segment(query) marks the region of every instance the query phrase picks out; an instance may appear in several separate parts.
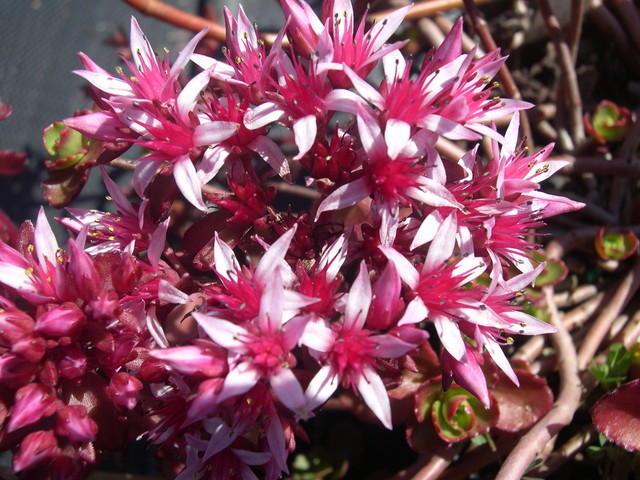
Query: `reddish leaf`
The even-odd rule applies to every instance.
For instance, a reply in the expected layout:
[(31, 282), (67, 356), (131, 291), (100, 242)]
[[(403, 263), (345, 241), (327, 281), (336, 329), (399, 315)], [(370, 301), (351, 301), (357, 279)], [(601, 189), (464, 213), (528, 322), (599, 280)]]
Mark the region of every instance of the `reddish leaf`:
[(640, 379), (628, 383), (610, 392), (597, 401), (590, 411), (596, 429), (609, 440), (628, 450), (640, 453), (640, 404), (638, 400), (640, 396)]
[(61, 208), (72, 202), (79, 194), (87, 180), (89, 173), (89, 169), (84, 166), (80, 165), (76, 168), (69, 168), (61, 170), (50, 170), (48, 178), (41, 184), (45, 190), (44, 197), (52, 207)]
[(504, 431), (517, 432), (531, 426), (549, 411), (553, 404), (553, 394), (543, 379), (525, 370), (515, 369), (521, 386), (517, 386), (500, 371), (497, 382), (490, 390), (498, 403), (500, 414), (496, 427)]

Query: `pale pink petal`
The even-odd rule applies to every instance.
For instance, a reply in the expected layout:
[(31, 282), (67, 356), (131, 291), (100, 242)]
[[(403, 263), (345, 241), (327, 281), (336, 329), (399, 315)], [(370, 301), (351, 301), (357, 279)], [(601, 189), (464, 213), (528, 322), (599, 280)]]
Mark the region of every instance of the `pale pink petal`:
[(407, 5), (407, 6), (394, 10), (393, 12), (374, 24), (367, 35), (372, 38), (372, 43), (371, 50), (375, 52), (395, 33), (409, 11), (412, 7), (412, 5)]
[(313, 410), (319, 406), (323, 405), (337, 389), (339, 382), (338, 374), (334, 370), (332, 366), (326, 365), (319, 370), (309, 384), (305, 392), (307, 407), (309, 410)]
[(152, 337), (156, 342), (159, 347), (164, 348), (169, 348), (169, 343), (155, 313), (155, 306), (151, 306), (147, 312), (146, 317), (146, 325), (148, 330)]
[(427, 215), (420, 225), (414, 237), (410, 246), (410, 251), (425, 244), (433, 240), (439, 227), (443, 220), (442, 216), (438, 210), (435, 210), (428, 215)]
[(149, 68), (157, 67), (156, 57), (151, 46), (145, 36), (134, 16), (131, 17), (130, 32), (130, 47), (135, 65), (141, 71), (143, 62)]
[(290, 244), (297, 230), (297, 224), (293, 224), (295, 225), (286, 232), (275, 242), (270, 246), (261, 259), (255, 271), (255, 278), (258, 282), (260, 286), (264, 288), (265, 285), (272, 280), (272, 275), (280, 266), (280, 264), (284, 259)]
[(315, 221), (317, 221), (321, 214), (326, 211), (336, 210), (348, 207), (356, 204), (357, 202), (366, 198), (371, 194), (371, 190), (367, 182), (366, 178), (362, 177), (350, 183), (343, 185), (330, 194), (319, 206), (315, 216)]
[(513, 154), (516, 150), (519, 142), (520, 115), (516, 114), (512, 116), (506, 132), (505, 131), (503, 148), (506, 149), (509, 154)]
[(364, 149), (370, 155), (375, 154), (379, 155), (383, 152), (386, 152), (387, 147), (379, 125), (377, 121), (369, 111), (365, 108), (359, 108), (358, 113), (358, 131), (360, 135), (360, 139)]
[(300, 152), (294, 157), (294, 160), (300, 160), (312, 147), (316, 139), (317, 129), (316, 119), (315, 115), (308, 115), (294, 121), (292, 128), (296, 145)]
[(85, 70), (77, 70), (72, 72), (82, 77), (95, 87), (109, 95), (120, 97), (133, 97), (134, 95), (133, 91), (130, 85), (123, 80), (119, 78), (104, 74)]
[(557, 328), (550, 324), (536, 318), (521, 311), (512, 311), (503, 313), (504, 316), (510, 318), (515, 322), (512, 328), (513, 333), (524, 335), (537, 335), (554, 333), (558, 332)]
[(365, 100), (357, 94), (348, 90), (340, 89), (334, 89), (325, 98), (325, 106), (328, 111), (337, 111), (355, 115), (357, 114), (359, 108), (362, 108), (366, 106)]
[(158, 225), (151, 236), (147, 250), (147, 256), (151, 265), (157, 267), (163, 252), (165, 248), (166, 238), (170, 219), (168, 218)]
[(103, 181), (113, 201), (122, 213), (126, 213), (132, 216), (137, 216), (137, 212), (133, 208), (130, 201), (127, 198), (122, 192), (120, 188), (108, 175), (105, 168), (101, 164), (100, 169)]
[(358, 94), (365, 100), (380, 109), (384, 108), (384, 99), (378, 90), (377, 90), (346, 65), (345, 64), (343, 69), (345, 73), (351, 81)]
[(266, 102), (252, 109), (248, 110), (245, 114), (243, 120), (245, 127), (251, 130), (263, 127), (280, 120), (284, 112), (278, 105), (272, 102)]
[(315, 351), (322, 352), (329, 352), (335, 343), (336, 338), (336, 334), (327, 324), (324, 318), (314, 317), (306, 323), (305, 328), (300, 338), (300, 343)]
[(254, 25), (247, 16), (241, 4), (238, 6), (237, 29), (235, 32), (236, 43), (240, 52), (247, 55), (247, 47), (258, 48), (258, 40)]
[(114, 141), (124, 136), (120, 129), (125, 125), (112, 112), (95, 112), (80, 116), (68, 118), (64, 120), (64, 124), (90, 138), (100, 141)]
[(417, 182), (421, 187), (409, 187), (405, 189), (405, 194), (427, 205), (438, 207), (452, 207), (462, 209), (464, 206), (457, 202), (454, 196), (449, 189), (429, 178), (422, 176), (417, 179)]
[(260, 306), (258, 318), (258, 324), (262, 332), (273, 332), (278, 331), (282, 327), (283, 307), (283, 299), (284, 289), (281, 278), (279, 268), (274, 270), (270, 276), (270, 281), (265, 283), (260, 302)]
[(346, 306), (344, 317), (344, 328), (357, 330), (361, 329), (365, 322), (369, 309), (371, 303), (372, 293), (368, 270), (363, 260), (360, 265), (359, 272), (350, 289)]
[(455, 237), (457, 230), (457, 222), (455, 210), (439, 225), (437, 233), (429, 246), (429, 250), (423, 265), (423, 272), (428, 272), (439, 269), (451, 256), (453, 252), (455, 244)]
[(404, 341), (395, 336), (382, 334), (368, 337), (375, 342), (375, 356), (379, 358), (398, 358), (416, 348), (418, 346)]
[(342, 235), (327, 248), (322, 254), (318, 264), (317, 270), (321, 271), (326, 268), (325, 273), (326, 279), (330, 281), (335, 278), (347, 257), (348, 247), (347, 236), (348, 238), (348, 233)]
[(426, 306), (420, 297), (416, 297), (408, 304), (403, 315), (398, 322), (398, 326), (418, 323), (424, 320), (428, 315), (428, 310)]
[(44, 209), (40, 207), (37, 218), (34, 235), (35, 239), (35, 247), (39, 263), (42, 267), (46, 267), (46, 258), (54, 266), (56, 263), (56, 255), (59, 249), (57, 241), (45, 214)]
[(216, 231), (214, 241), (214, 269), (219, 276), (228, 280), (237, 281), (237, 273), (240, 269), (237, 259), (234, 252), (226, 243), (221, 241)]
[(377, 372), (369, 365), (365, 364), (362, 368), (362, 373), (356, 374), (355, 382), (355, 386), (359, 394), (367, 405), (387, 429), (391, 430), (393, 427), (391, 419), (391, 412), (389, 399), (387, 392), (381, 379)]
[(139, 197), (146, 198), (145, 191), (155, 177), (160, 166), (156, 161), (148, 161), (143, 159), (143, 160), (138, 161), (134, 171), (133, 182), (134, 188)]
[(435, 114), (431, 114), (419, 119), (416, 123), (419, 128), (424, 128), (437, 133), (451, 140), (478, 140), (482, 137), (470, 129), (456, 122)]
[(380, 246), (379, 248), (389, 261), (394, 263), (399, 274), (402, 279), (410, 288), (415, 290), (418, 286), (420, 274), (409, 260), (403, 255), (392, 247)]
[(519, 380), (504, 353), (498, 344), (492, 340), (494, 339), (486, 338), (484, 345), (493, 360), (496, 364), (512, 381), (516, 386), (519, 386)]
[(527, 197), (531, 197), (533, 202), (531, 206), (532, 210), (542, 210), (543, 219), (553, 216), (581, 209), (586, 205), (581, 202), (575, 201), (565, 197), (548, 194), (540, 191), (536, 191), (527, 193)]
[(185, 122), (189, 123), (189, 113), (193, 111), (195, 106), (200, 98), (200, 94), (210, 81), (210, 73), (205, 70), (194, 77), (187, 83), (179, 94), (176, 100), (176, 108), (181, 118)]
[(173, 81), (177, 80), (177, 79), (184, 69), (192, 56), (195, 49), (200, 40), (205, 36), (208, 31), (208, 27), (205, 27), (192, 38), (182, 49), (172, 65), (166, 83), (165, 89), (171, 88)]
[(385, 79), (388, 83), (392, 83), (403, 76), (406, 65), (406, 62), (402, 53), (398, 50), (394, 50), (383, 57), (383, 67)]
[(510, 99), (501, 99), (501, 106), (497, 108), (491, 108), (485, 111), (484, 113), (473, 118), (473, 122), (485, 122), (503, 117), (504, 117), (520, 110), (532, 108), (534, 105), (528, 102)]
[(392, 160), (396, 158), (409, 142), (411, 134), (411, 128), (409, 124), (403, 121), (394, 119), (389, 119), (386, 124), (384, 136), (387, 147), (387, 154)]
[(225, 145), (218, 145), (205, 149), (203, 156), (197, 168), (197, 174), (200, 181), (203, 185), (207, 183), (217, 175), (217, 174), (224, 165), (225, 161), (230, 154), (230, 150)]
[(231, 322), (208, 315), (193, 311), (192, 315), (198, 324), (211, 339), (219, 345), (229, 350), (242, 352), (247, 348), (239, 339), (248, 335), (248, 332), (243, 328)]
[(202, 197), (201, 186), (195, 167), (188, 155), (184, 155), (175, 162), (173, 170), (174, 177), (176, 184), (186, 200), (201, 211), (207, 211), (207, 207), (204, 202)]
[(190, 58), (194, 63), (205, 70), (209, 71), (210, 75), (213, 77), (224, 79), (230, 79), (235, 76), (235, 69), (230, 65), (226, 63), (201, 54), (197, 54), (193, 53)]
[(249, 362), (243, 362), (230, 369), (218, 398), (220, 403), (229, 398), (245, 393), (253, 387), (260, 380), (261, 376), (260, 372), (252, 366), (252, 362), (248, 361)]
[(177, 288), (165, 280), (161, 279), (158, 284), (158, 299), (168, 303), (175, 304), (186, 304), (191, 302), (192, 300), (188, 295)]
[(269, 452), (260, 452), (237, 449), (231, 449), (233, 452), (245, 465), (246, 470), (242, 472), (241, 480), (258, 480), (258, 478), (247, 465), (261, 465), (266, 463), (272, 458), (272, 454)]
[(193, 141), (195, 146), (202, 146), (216, 144), (228, 139), (237, 133), (240, 128), (239, 124), (235, 122), (223, 121), (212, 121), (210, 122), (202, 123), (195, 128), (193, 135)]
[(290, 178), (290, 169), (285, 156), (279, 146), (271, 139), (265, 136), (258, 136), (246, 145), (246, 147), (260, 155), (274, 170), (280, 177), (286, 179)]
[(309, 418), (310, 414), (307, 409), (304, 393), (300, 384), (294, 373), (290, 369), (282, 368), (276, 373), (270, 376), (269, 380), (270, 384), (279, 400), (299, 417), (303, 419)]
[(445, 316), (438, 314), (432, 314), (432, 320), (436, 328), (437, 334), (443, 345), (453, 358), (460, 362), (464, 362), (466, 358), (466, 347), (459, 328), (456, 322)]

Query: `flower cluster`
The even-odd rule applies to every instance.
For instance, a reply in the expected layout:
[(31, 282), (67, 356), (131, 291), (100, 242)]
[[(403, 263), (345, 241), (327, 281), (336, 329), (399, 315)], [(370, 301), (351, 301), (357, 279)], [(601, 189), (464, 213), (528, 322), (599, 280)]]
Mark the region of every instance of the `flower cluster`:
[[(487, 409), (492, 401), (479, 361), (485, 353), (516, 385), (519, 381), (501, 347), (518, 335), (553, 333), (553, 327), (523, 312), (513, 300), (545, 267), (531, 258), (537, 246), (528, 235), (549, 216), (580, 208), (582, 204), (540, 192), (539, 184), (564, 164), (547, 160), (552, 145), (534, 154), (518, 142), (519, 112), (531, 104), (496, 97), (492, 80), (505, 60), (496, 50), (480, 57), (461, 49), (462, 21), (457, 22), (443, 43), (418, 62), (404, 60), (401, 50), (405, 42), (388, 43), (410, 7), (403, 8), (370, 27), (356, 22), (350, 0), (324, 1), (322, 19), (303, 1), (279, 0), (288, 22), (268, 49), (241, 8), (236, 19), (226, 10), (227, 43), (218, 59), (193, 52), (206, 31), (198, 33), (172, 62), (157, 56), (134, 18), (131, 23), (131, 61), (114, 76), (81, 53), (84, 69), (76, 72), (90, 83), (95, 109), (65, 120), (65, 124), (113, 154), (138, 144), (148, 153), (134, 162), (133, 186), (140, 203), (133, 204), (100, 167), (117, 213), (68, 209), (73, 216), (59, 221), (75, 234), (67, 252), (59, 249), (42, 214), (35, 228), (23, 225), (16, 247), (0, 244), (0, 442), (5, 449), (16, 446), (13, 469), (25, 478), (82, 477), (101, 451), (115, 449), (112, 420), (117, 417), (172, 455), (178, 479), (280, 478), (297, 438), (305, 435), (300, 424), (341, 391), (358, 395), (385, 428), (394, 428), (388, 389), (402, 384), (403, 372), (417, 369), (414, 359), (431, 334), (439, 339), (442, 386), (468, 389)], [(473, 146), (460, 159), (443, 158), (435, 147), (439, 137), (475, 142), (486, 136), (492, 145), (487, 159)], [(311, 209), (279, 208), (284, 199), (275, 186), (298, 181), (318, 199)], [(186, 82), (180, 80), (190, 60), (203, 70)], [(507, 132), (499, 132), (492, 121), (512, 115)], [(375, 66), (381, 66), (382, 80), (372, 81)]]

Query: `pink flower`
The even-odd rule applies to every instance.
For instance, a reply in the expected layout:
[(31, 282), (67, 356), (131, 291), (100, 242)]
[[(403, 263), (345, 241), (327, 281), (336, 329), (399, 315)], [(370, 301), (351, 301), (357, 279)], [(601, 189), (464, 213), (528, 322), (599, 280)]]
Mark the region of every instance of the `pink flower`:
[(126, 197), (114, 181), (109, 178), (104, 167), (101, 167), (102, 177), (109, 193), (109, 197), (115, 204), (118, 209), (115, 213), (71, 208), (66, 208), (76, 219), (59, 218), (58, 222), (74, 232), (79, 233), (83, 228), (88, 227), (87, 241), (93, 245), (85, 250), (92, 255), (110, 251), (122, 251), (132, 243), (134, 254), (147, 250), (147, 255), (151, 264), (157, 266), (159, 260), (165, 245), (166, 233), (169, 221), (168, 219), (158, 225), (152, 221), (147, 208), (148, 198), (140, 205), (132, 204)]
[[(216, 238), (215, 269), (226, 287), (234, 290), (241, 284), (252, 289), (252, 305), (244, 303), (238, 307), (251, 313), (257, 306), (257, 312), (241, 324), (236, 323), (232, 319), (225, 319), (220, 313), (212, 314), (193, 313), (194, 318), (210, 339), (228, 351), (229, 371), (216, 401), (220, 403), (229, 398), (244, 394), (261, 380), (267, 381), (280, 401), (299, 416), (305, 418), (309, 416), (301, 386), (292, 370), (296, 365), (295, 356), (290, 352), (298, 343), (307, 320), (305, 316), (297, 316), (297, 310), (315, 301), (294, 292), (285, 290), (285, 276), (292, 273), (288, 267), (283, 267), (284, 257), (295, 232), (293, 227), (270, 247), (260, 261), (253, 275), (253, 285), (245, 280), (234, 254), (226, 244)], [(289, 269), (283, 276), (283, 268)]]
[(373, 87), (347, 66), (343, 68), (358, 93), (359, 97), (350, 92), (333, 91), (332, 96), (341, 96), (340, 111), (354, 114), (363, 99), (375, 107), (383, 117), (393, 121), (397, 126), (404, 125), (432, 131), (451, 139), (479, 140), (483, 134), (501, 140), (500, 135), (481, 123), (533, 106), (526, 102), (508, 99), (492, 98), (490, 82), (507, 57), (498, 57), (498, 51), (494, 51), (477, 60), (473, 60), (474, 51), (462, 55), (461, 48), (462, 20), (459, 20), (438, 49), (426, 54), (418, 79), (412, 80), (410, 67), (399, 52), (391, 51), (383, 59), (385, 77), (378, 89)]
[(392, 429), (390, 404), (384, 384), (377, 370), (379, 359), (399, 357), (416, 348), (417, 344), (409, 343), (391, 334), (378, 334), (373, 330), (365, 327), (365, 322), (373, 298), (366, 265), (361, 263), (358, 275), (346, 299), (343, 322), (328, 323), (325, 319), (319, 318), (310, 323), (302, 338), (301, 342), (315, 352), (322, 366), (310, 383), (305, 393), (309, 408), (313, 409), (323, 404), (336, 390), (341, 382), (344, 387), (350, 387), (362, 397), (364, 401), (385, 427)]
[(399, 223), (399, 207), (408, 205), (462, 208), (444, 184), (444, 168), (436, 151), (429, 143), (435, 143), (435, 138), (426, 132), (419, 132), (412, 136), (409, 126), (388, 121), (384, 135), (375, 118), (364, 108), (358, 107), (358, 129), (366, 156), (363, 164), (361, 177), (334, 190), (319, 206), (316, 215), (316, 221), (323, 212), (349, 207), (368, 197), (373, 195), (373, 208), (380, 218), (381, 223), (380, 232), (381, 242), (385, 245), (392, 245)]
[(329, 76), (337, 87), (350, 88), (350, 81), (339, 71), (341, 64), (347, 65), (365, 79), (372, 70), (379, 59), (405, 45), (407, 41), (396, 42), (390, 45), (385, 43), (398, 28), (411, 6), (400, 8), (374, 24), (369, 31), (365, 32), (365, 19), (356, 27), (352, 3), (348, 0), (334, 0), (323, 4), (323, 17), (321, 21), (305, 1), (279, 0), (285, 14), (289, 19), (286, 30), (296, 52), (306, 57), (319, 57), (324, 67), (334, 69)]

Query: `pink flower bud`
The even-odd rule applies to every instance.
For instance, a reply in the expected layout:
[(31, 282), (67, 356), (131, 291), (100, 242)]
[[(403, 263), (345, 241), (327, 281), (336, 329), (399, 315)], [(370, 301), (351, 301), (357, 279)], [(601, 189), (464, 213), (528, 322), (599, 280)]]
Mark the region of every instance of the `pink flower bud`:
[(81, 329), (86, 319), (82, 311), (73, 303), (67, 302), (63, 304), (55, 307), (38, 316), (36, 320), (36, 330), (43, 335), (51, 337), (61, 337), (66, 336), (73, 337), (77, 335)]
[(34, 322), (31, 317), (21, 310), (11, 308), (0, 312), (0, 341), (2, 344), (9, 345), (21, 338), (29, 334), (34, 329)]
[(31, 362), (39, 362), (42, 358), (46, 350), (46, 342), (43, 338), (31, 336), (29, 337), (24, 337), (14, 342), (11, 346), (11, 351)]
[(210, 377), (217, 377), (224, 376), (227, 372), (227, 354), (225, 350), (214, 345), (209, 348), (202, 346), (188, 346), (154, 350), (150, 353), (153, 357), (163, 361), (172, 368), (181, 373), (187, 375), (196, 375)]
[(13, 389), (18, 388), (29, 383), (36, 378), (38, 371), (38, 365), (14, 355), (4, 355), (0, 357), (0, 383), (4, 386)]
[(54, 390), (41, 384), (32, 383), (20, 388), (16, 393), (15, 398), (15, 402), (9, 411), (10, 416), (7, 428), (9, 433), (25, 426), (31, 425), (43, 418), (54, 414), (56, 410), (58, 400)]
[(52, 360), (47, 359), (41, 369), (38, 375), (39, 381), (48, 386), (57, 386), (59, 379), (59, 374), (58, 369)]
[(120, 372), (113, 376), (107, 390), (111, 396), (111, 398), (116, 405), (123, 407), (129, 410), (133, 409), (136, 405), (138, 401), (140, 392), (142, 388), (142, 384), (138, 379), (123, 372)]
[(30, 469), (51, 461), (61, 453), (60, 448), (58, 447), (56, 438), (51, 431), (36, 431), (27, 435), (21, 443), (18, 451), (13, 458), (13, 471), (18, 472)]
[(68, 405), (58, 410), (57, 419), (55, 427), (55, 431), (57, 435), (66, 437), (73, 442), (90, 442), (94, 440), (98, 430), (98, 426), (95, 421), (88, 416), (86, 408), (82, 405)]
[(57, 368), (61, 376), (67, 379), (72, 379), (84, 375), (87, 365), (87, 359), (85, 355), (79, 351), (73, 348), (68, 348), (63, 350), (63, 355), (57, 363)]

